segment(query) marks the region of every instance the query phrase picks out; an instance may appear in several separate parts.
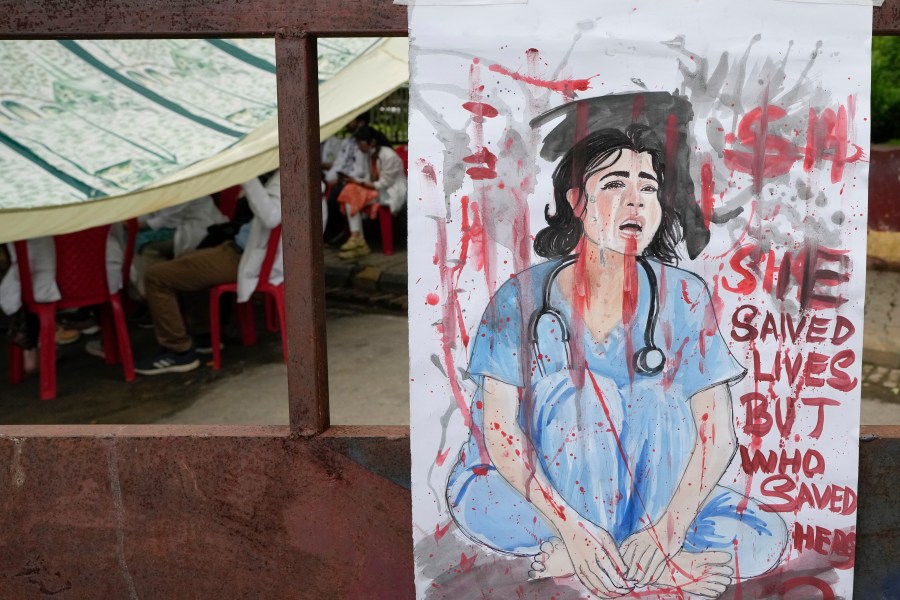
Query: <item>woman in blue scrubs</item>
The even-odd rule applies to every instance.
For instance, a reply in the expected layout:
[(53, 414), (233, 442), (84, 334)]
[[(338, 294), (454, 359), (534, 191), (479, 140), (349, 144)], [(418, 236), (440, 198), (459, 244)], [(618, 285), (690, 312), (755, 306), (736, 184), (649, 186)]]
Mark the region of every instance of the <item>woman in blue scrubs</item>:
[(597, 597), (610, 598), (650, 588), (674, 588), (711, 599), (720, 596), (738, 574), (743, 579), (764, 573), (778, 564), (788, 538), (784, 521), (739, 492), (718, 484), (737, 449), (729, 387), (747, 371), (734, 359), (720, 333), (710, 296), (702, 278), (676, 267), (681, 230), (678, 214), (666, 202), (662, 145), (650, 129), (636, 123), (623, 130), (605, 129), (589, 134), (564, 155), (554, 173), (555, 212), (545, 211), (549, 225), (536, 236), (535, 250), (549, 260), (516, 275), (494, 294), (474, 338), (468, 372), (480, 384), (472, 405), (472, 432), (448, 480), (447, 501), (457, 525), (472, 539), (498, 552), (533, 557), (532, 576), (576, 576)]

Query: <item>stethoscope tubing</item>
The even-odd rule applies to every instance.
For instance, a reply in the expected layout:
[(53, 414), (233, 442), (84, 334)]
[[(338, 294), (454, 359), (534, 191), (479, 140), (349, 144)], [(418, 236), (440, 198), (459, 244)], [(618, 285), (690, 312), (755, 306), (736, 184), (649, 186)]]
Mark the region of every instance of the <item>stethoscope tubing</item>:
[[(659, 293), (656, 275), (645, 256), (637, 256), (636, 260), (644, 270), (650, 290), (650, 295), (646, 326), (644, 330), (644, 346), (632, 355), (632, 364), (635, 372), (645, 376), (657, 375), (663, 370), (666, 360), (665, 354), (655, 343), (655, 331), (659, 316)], [(546, 316), (553, 316), (559, 325), (561, 339), (565, 346), (567, 367), (572, 368), (569, 347), (570, 343), (569, 330), (562, 313), (553, 306), (551, 300), (552, 286), (558, 275), (577, 260), (578, 254), (563, 258), (553, 269), (542, 287), (542, 306), (532, 314), (529, 325), (533, 353), (539, 370), (542, 376), (546, 374), (544, 368), (538, 340), (538, 328), (540, 320)]]

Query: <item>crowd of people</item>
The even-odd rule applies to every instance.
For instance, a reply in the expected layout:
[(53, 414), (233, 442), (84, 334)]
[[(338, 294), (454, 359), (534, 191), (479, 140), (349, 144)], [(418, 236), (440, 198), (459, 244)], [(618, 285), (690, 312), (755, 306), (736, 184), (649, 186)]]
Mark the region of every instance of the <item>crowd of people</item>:
[[(106, 249), (106, 277), (110, 293), (122, 291), (135, 302), (129, 321), (153, 328), (158, 348), (153, 355), (137, 359), (134, 372), (145, 375), (186, 372), (200, 367), (199, 355), (212, 353), (209, 314), (209, 290), (216, 285), (236, 282), (238, 302), (246, 302), (255, 291), (272, 230), (281, 224), (280, 172), (276, 171), (244, 183), (235, 209), (224, 215), (210, 195), (139, 217), (130, 272), (123, 278), (127, 233), (122, 223), (110, 226)], [(370, 126), (367, 112), (349, 121), (342, 136), (331, 137), (322, 143), (324, 242), (339, 249), (340, 259), (355, 260), (372, 252), (364, 234), (363, 217), (375, 218), (383, 205), (395, 214), (405, 206), (407, 187), (405, 161), (381, 132)], [(40, 322), (23, 303), (20, 276), (14, 244), (7, 244), (10, 266), (0, 282), (0, 308), (9, 318), (10, 340), (24, 349), (26, 373), (36, 371)], [(54, 238), (46, 237), (27, 240), (34, 302), (53, 302), (61, 299), (57, 284)], [(63, 346), (99, 331), (97, 312), (92, 308), (61, 312), (57, 318), (56, 343)], [(280, 239), (268, 280), (276, 286), (284, 281)], [(101, 340), (90, 339), (84, 347), (89, 354), (105, 357)]]

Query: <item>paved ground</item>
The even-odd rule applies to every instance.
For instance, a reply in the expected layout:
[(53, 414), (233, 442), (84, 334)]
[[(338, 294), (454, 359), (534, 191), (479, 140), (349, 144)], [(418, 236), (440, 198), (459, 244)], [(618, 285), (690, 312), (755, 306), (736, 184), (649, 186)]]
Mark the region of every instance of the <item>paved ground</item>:
[[(232, 333), (223, 356), (223, 369), (215, 373), (207, 364), (189, 374), (161, 377), (141, 377), (130, 385), (123, 381), (120, 367), (110, 367), (83, 352), (83, 342), (60, 348), (58, 371), (59, 398), (51, 402), (39, 402), (36, 376), (19, 386), (11, 386), (5, 381), (6, 355), (0, 351), (0, 424), (61, 423), (150, 423), (287, 424), (287, 383), (278, 334), (265, 333), (255, 347), (243, 348)], [(332, 251), (326, 254), (326, 275), (329, 298), (327, 323), (332, 424), (408, 424), (406, 281), (406, 253), (401, 251), (390, 258), (376, 253), (353, 265), (341, 262)], [(862, 423), (867, 424), (900, 424), (900, 307), (894, 307), (895, 298), (900, 305), (900, 273), (869, 272), (862, 396)], [(131, 337), (136, 357), (152, 351), (154, 343), (149, 330), (134, 330)]]

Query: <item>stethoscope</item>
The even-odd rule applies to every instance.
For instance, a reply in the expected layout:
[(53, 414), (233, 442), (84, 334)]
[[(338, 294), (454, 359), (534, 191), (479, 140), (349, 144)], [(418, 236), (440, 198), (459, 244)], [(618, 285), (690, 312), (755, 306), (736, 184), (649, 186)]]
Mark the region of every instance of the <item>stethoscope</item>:
[[(637, 262), (643, 267), (650, 289), (649, 307), (647, 317), (647, 323), (644, 333), (644, 346), (635, 352), (632, 358), (634, 371), (645, 376), (657, 375), (664, 369), (666, 357), (662, 350), (655, 345), (654, 337), (656, 324), (658, 320), (659, 304), (658, 289), (656, 276), (646, 257), (636, 256)], [(554, 317), (559, 325), (561, 339), (565, 347), (567, 367), (571, 368), (569, 345), (569, 332), (563, 315), (552, 305), (551, 298), (552, 286), (557, 276), (567, 267), (574, 263), (578, 256), (571, 256), (564, 259), (554, 267), (544, 284), (542, 296), (542, 307), (533, 313), (530, 322), (531, 343), (538, 368), (542, 377), (546, 375), (539, 348), (538, 337), (538, 324), (544, 316)]]

